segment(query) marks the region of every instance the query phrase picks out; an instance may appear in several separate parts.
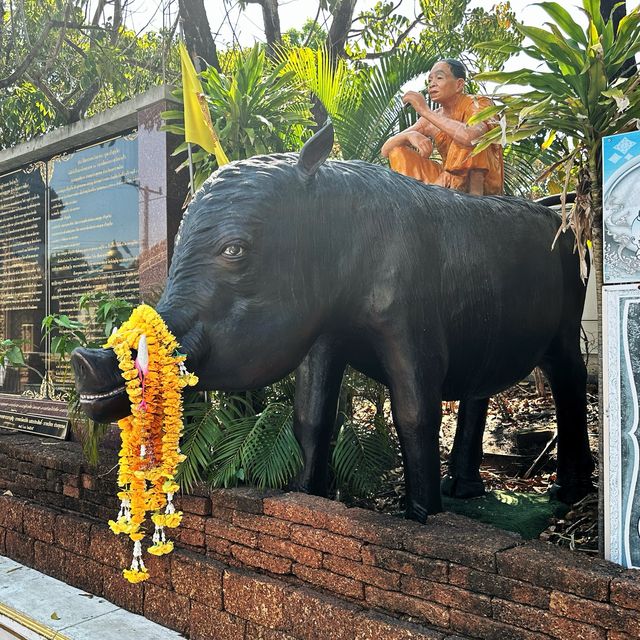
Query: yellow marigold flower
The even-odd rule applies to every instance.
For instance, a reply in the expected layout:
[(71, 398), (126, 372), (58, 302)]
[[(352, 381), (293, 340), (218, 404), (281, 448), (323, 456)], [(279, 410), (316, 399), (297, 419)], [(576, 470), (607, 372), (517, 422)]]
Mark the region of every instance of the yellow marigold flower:
[(162, 491), (165, 493), (175, 493), (179, 490), (180, 486), (171, 479), (168, 480), (163, 483), (162, 487)]
[(131, 583), (138, 583), (146, 580), (150, 577), (148, 571), (143, 571), (132, 569), (125, 569), (123, 572), (123, 577)]
[(137, 533), (133, 533), (129, 534), (130, 539), (133, 541), (140, 541), (144, 539), (144, 533), (138, 532)]
[(164, 526), (169, 528), (173, 528), (177, 527), (181, 523), (182, 517), (182, 512), (177, 512), (170, 514), (165, 514), (164, 522)]
[(173, 550), (174, 546), (173, 541), (168, 541), (164, 543), (159, 543), (151, 546), (146, 550), (153, 555), (159, 556), (164, 555), (169, 553)]
[(118, 521), (110, 520), (109, 519), (108, 524), (108, 525), (111, 530), (115, 535), (119, 535), (119, 534), (124, 532), (123, 525), (123, 524)]

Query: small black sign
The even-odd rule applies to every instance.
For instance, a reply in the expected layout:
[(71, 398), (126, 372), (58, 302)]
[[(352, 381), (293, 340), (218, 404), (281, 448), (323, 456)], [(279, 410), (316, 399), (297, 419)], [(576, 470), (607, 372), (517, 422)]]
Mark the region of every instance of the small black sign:
[(0, 411), (0, 428), (11, 429), (54, 438), (66, 440), (69, 426), (69, 421), (65, 419), (48, 416), (22, 414)]

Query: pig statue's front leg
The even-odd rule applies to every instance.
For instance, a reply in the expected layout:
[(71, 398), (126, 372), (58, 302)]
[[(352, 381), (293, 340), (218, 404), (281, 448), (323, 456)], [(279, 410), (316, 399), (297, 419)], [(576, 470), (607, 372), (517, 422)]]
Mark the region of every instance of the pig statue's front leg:
[(340, 388), (346, 364), (335, 340), (329, 336), (320, 336), (296, 371), (294, 414), (294, 434), (302, 449), (304, 461), (303, 469), (293, 484), (294, 489), (321, 496), (326, 496), (328, 491), (328, 474), (330, 442), (336, 420)]
[(415, 355), (419, 351), (404, 335), (391, 341), (388, 346), (384, 364), (390, 387), (392, 413), (400, 443), (405, 476), (406, 498), (406, 517), (422, 522), (426, 521), (427, 515), (442, 511), (440, 488), (439, 434), (441, 419), (441, 412), (443, 369), (438, 356), (433, 356), (426, 361), (418, 360)]

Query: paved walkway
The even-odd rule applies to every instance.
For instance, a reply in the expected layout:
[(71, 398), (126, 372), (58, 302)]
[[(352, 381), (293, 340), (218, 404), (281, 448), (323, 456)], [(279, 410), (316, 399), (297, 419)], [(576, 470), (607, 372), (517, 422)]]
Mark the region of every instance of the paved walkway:
[(0, 555), (0, 640), (39, 640), (43, 638), (59, 640), (122, 640), (127, 637), (139, 640), (176, 640), (184, 636), (122, 609), (100, 597), (84, 592)]

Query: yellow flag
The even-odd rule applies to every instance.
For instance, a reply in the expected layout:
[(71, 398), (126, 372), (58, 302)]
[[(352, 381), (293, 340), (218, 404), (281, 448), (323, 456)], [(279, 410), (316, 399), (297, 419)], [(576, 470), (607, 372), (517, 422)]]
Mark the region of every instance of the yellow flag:
[(214, 129), (199, 79), (185, 45), (180, 41), (179, 46), (180, 53), (183, 87), (184, 115), (185, 121), (185, 138), (187, 142), (195, 143), (207, 151), (215, 154), (219, 167), (230, 162), (222, 147), (219, 139)]

